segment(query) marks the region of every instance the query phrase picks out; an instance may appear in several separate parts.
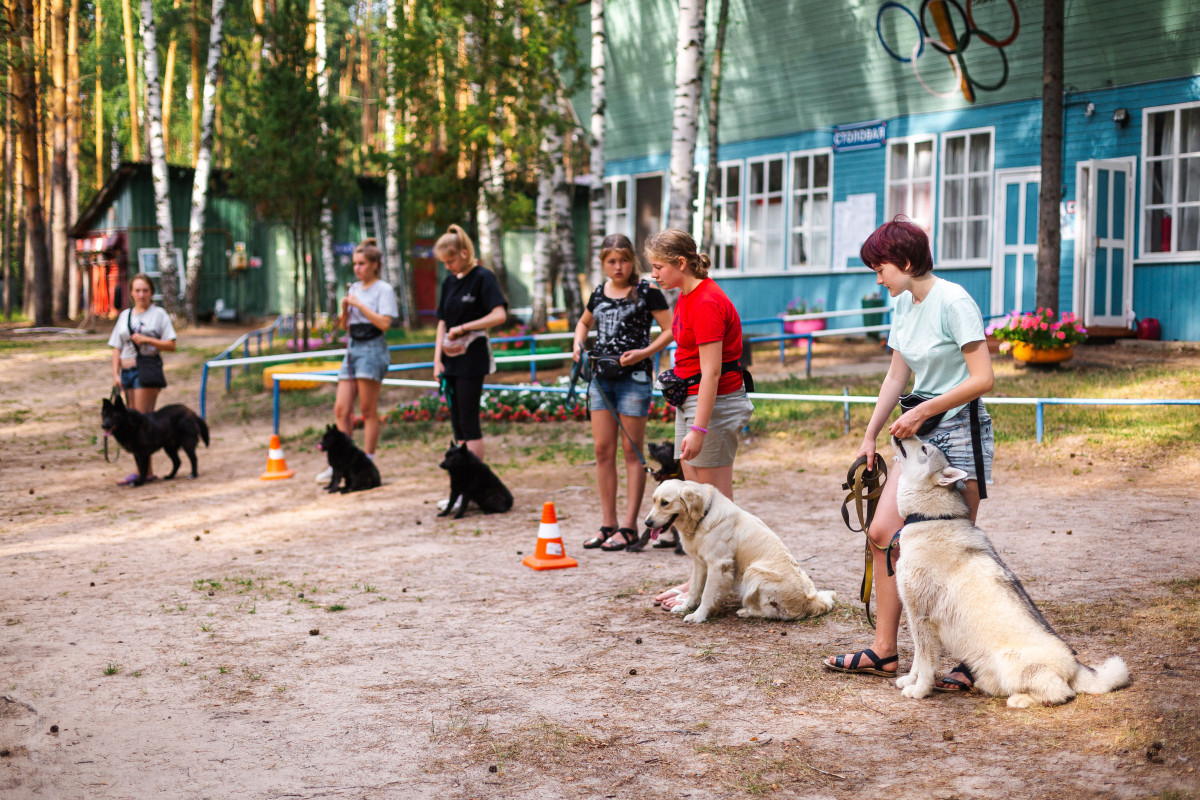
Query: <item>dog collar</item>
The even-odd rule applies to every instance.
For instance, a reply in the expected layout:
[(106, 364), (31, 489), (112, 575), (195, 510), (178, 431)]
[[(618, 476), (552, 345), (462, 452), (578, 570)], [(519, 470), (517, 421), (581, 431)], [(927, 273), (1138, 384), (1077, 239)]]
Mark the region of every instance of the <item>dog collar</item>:
[(906, 515), (904, 524), (907, 525), (921, 522), (936, 521), (941, 521), (959, 519), (964, 518), (957, 515), (945, 515), (929, 516), (917, 513)]
[(696, 526), (698, 527), (700, 523), (705, 519), (710, 511), (713, 504), (713, 498), (714, 497), (710, 496), (703, 513), (701, 517), (697, 521)]

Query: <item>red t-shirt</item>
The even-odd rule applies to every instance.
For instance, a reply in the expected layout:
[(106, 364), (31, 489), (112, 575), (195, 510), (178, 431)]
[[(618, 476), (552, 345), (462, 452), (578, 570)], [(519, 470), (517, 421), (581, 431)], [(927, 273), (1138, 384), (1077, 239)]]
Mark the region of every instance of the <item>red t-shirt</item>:
[[(706, 278), (691, 293), (679, 295), (675, 309), (672, 324), (672, 330), (677, 346), (674, 371), (681, 378), (688, 378), (700, 373), (699, 345), (720, 341), (722, 345), (722, 363), (740, 359), (742, 352), (741, 323), (736, 309), (727, 296), (712, 279)], [(738, 390), (744, 385), (740, 372), (730, 372), (721, 376), (718, 385), (718, 395), (728, 394)], [(689, 388), (689, 394), (699, 394), (699, 384)]]

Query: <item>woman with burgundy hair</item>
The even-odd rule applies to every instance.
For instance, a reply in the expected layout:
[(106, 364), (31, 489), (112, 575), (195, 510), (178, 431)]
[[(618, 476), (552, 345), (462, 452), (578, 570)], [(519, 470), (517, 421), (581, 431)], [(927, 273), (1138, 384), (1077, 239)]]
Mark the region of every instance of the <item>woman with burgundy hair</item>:
[[(980, 398), (993, 388), (994, 378), (980, 310), (963, 287), (934, 276), (929, 241), (923, 229), (900, 215), (876, 230), (861, 247), (860, 258), (877, 273), (877, 284), (885, 287), (895, 300), (889, 343), (893, 356), (858, 453), (873, 465), (877, 438), (886, 426), (890, 435), (900, 438), (915, 436), (942, 449), (951, 465), (976, 477), (965, 481), (962, 490), (974, 523), (981, 498), (981, 485), (990, 475), (994, 445), (991, 421)], [(833, 671), (894, 677), (898, 674), (897, 634), (902, 608), (894, 575), (889, 576), (888, 560), (894, 565), (900, 554), (899, 532), (905, 523), (897, 509), (896, 494), (900, 468), (893, 466), (867, 534), (873, 551), (877, 606), (877, 624), (873, 646), (855, 653), (832, 656), (823, 663)], [(938, 691), (967, 691), (973, 687), (973, 676), (963, 663), (934, 685)], [(914, 394), (920, 402), (915, 407), (907, 397), (900, 416), (888, 426), (888, 420), (912, 377)]]

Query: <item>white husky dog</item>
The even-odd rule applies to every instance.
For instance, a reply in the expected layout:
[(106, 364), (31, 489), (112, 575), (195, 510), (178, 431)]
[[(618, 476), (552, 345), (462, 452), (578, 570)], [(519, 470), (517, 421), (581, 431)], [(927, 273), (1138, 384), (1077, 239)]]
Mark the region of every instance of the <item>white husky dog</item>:
[(1050, 627), (1019, 581), (1000, 559), (985, 534), (969, 520), (967, 505), (954, 483), (970, 476), (950, 465), (941, 450), (916, 438), (892, 439), (901, 469), (897, 495), (899, 513), (907, 519), (901, 537), (902, 554), (896, 566), (897, 583), (915, 645), (911, 671), (895, 681), (907, 698), (925, 698), (932, 692), (941, 646), (971, 669), (977, 688), (994, 696), (1008, 696), (1008, 706), (1022, 709), (1036, 702), (1049, 705), (1067, 702), (1077, 693), (1102, 694), (1128, 684), (1130, 677), (1122, 658), (1112, 657), (1096, 669), (1079, 663), (1074, 652)]
[(644, 522), (656, 538), (658, 532), (673, 525), (679, 531), (683, 548), (694, 561), (689, 594), (672, 611), (686, 614), (684, 622), (703, 623), (726, 595), (737, 586), (742, 604), (737, 616), (789, 620), (826, 613), (833, 608), (837, 595), (832, 591), (818, 591), (776, 534), (758, 518), (741, 509), (714, 487), (690, 481), (668, 480), (658, 486), (653, 496), (653, 506)]

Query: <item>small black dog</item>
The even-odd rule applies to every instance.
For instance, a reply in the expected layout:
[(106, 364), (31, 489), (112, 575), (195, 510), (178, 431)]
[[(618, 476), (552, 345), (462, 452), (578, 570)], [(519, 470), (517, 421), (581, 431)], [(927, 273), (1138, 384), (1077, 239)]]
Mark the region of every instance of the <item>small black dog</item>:
[(462, 502), (455, 515), (456, 519), (462, 518), (469, 502), (473, 501), (487, 514), (508, 512), (513, 507), (513, 496), (497, 475), (463, 444), (457, 445), (452, 443), (439, 466), (450, 473), (450, 495), (447, 508), (437, 516), (448, 516), (453, 510), (461, 497)]
[[(664, 442), (660, 444), (651, 443), (647, 444), (649, 459), (659, 464), (659, 469), (651, 473), (658, 483), (671, 479), (684, 480), (682, 468), (679, 462), (674, 458), (674, 442)], [(674, 548), (676, 554), (685, 555), (677, 530), (672, 526), (669, 532), (673, 535), (671, 540), (661, 537), (651, 546), (657, 548)], [(646, 527), (638, 541), (625, 548), (628, 552), (640, 552), (646, 547), (650, 540), (651, 530)]]
[(141, 486), (147, 478), (151, 454), (162, 448), (173, 464), (173, 469), (163, 480), (170, 480), (174, 478), (182, 463), (177, 452), (182, 448), (190, 461), (192, 479), (198, 477), (196, 452), (197, 444), (202, 440), (207, 448), (209, 444), (209, 429), (204, 419), (182, 404), (173, 404), (147, 414), (126, 407), (119, 395), (115, 400), (104, 399), (102, 405), (102, 427), (106, 435), (112, 435), (120, 445), (134, 456), (138, 475), (132, 485)]
[(325, 487), (328, 493), (338, 492), (346, 493), (376, 488), (381, 485), (381, 476), (376, 466), (366, 453), (357, 447), (351, 437), (338, 429), (336, 425), (330, 424), (325, 431), (317, 449), (325, 451), (332, 473), (331, 482)]

